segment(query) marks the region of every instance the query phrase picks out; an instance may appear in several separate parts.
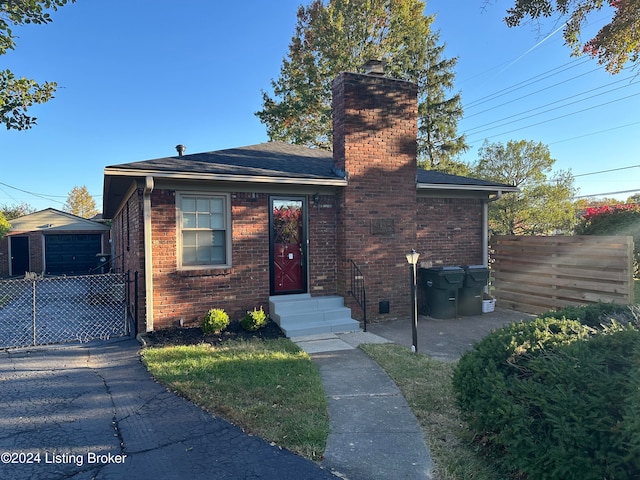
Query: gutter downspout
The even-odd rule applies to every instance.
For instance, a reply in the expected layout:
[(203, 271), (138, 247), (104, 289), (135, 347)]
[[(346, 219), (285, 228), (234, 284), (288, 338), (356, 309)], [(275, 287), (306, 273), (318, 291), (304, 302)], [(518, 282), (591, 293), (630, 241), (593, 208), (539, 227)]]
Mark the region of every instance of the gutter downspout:
[[(488, 221), (488, 204), (498, 200), (502, 197), (503, 193), (500, 189), (494, 197), (489, 197), (483, 204), (483, 214), (482, 212), (483, 221), (482, 234), (484, 239), (482, 248), (483, 250), (482, 254), (483, 256), (483, 266), (487, 268), (489, 267), (488, 242), (489, 242)], [(489, 285), (488, 287), (488, 283), (485, 287), (485, 293), (488, 293)]]
[(150, 332), (154, 330), (154, 313), (153, 290), (152, 234), (151, 211), (151, 194), (154, 188), (154, 180), (152, 176), (145, 176), (145, 184), (143, 192), (143, 209), (144, 231), (144, 240), (145, 288), (146, 310), (146, 331)]

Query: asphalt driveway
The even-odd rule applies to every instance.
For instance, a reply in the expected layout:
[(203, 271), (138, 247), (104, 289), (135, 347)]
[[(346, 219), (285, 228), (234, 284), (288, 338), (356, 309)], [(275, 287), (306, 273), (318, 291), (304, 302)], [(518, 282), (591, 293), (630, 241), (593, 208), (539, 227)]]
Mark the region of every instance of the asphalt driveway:
[(0, 351), (0, 479), (151, 479), (155, 480), (174, 479), (305, 479), (310, 480), (336, 478), (316, 464), (250, 435), (221, 419), (209, 414), (154, 382), (138, 357), (139, 345), (134, 339), (125, 338), (107, 341)]

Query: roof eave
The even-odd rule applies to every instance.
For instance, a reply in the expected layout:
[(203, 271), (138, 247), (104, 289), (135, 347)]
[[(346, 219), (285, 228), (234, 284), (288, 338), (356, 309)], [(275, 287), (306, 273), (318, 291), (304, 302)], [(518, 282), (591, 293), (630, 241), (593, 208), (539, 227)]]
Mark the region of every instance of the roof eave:
[(498, 192), (518, 192), (521, 190), (517, 187), (511, 186), (489, 185), (471, 185), (449, 184), (418, 183), (417, 183), (415, 187), (419, 190), (446, 190), (469, 191)]
[(127, 177), (144, 177), (151, 176), (157, 178), (191, 180), (202, 180), (228, 182), (264, 183), (283, 184), (315, 185), (320, 186), (345, 186), (348, 184), (347, 179), (322, 177), (301, 177), (256, 175), (226, 174), (218, 174), (195, 172), (159, 171), (150, 169), (146, 170), (115, 169), (115, 168), (106, 167), (104, 171), (104, 176)]

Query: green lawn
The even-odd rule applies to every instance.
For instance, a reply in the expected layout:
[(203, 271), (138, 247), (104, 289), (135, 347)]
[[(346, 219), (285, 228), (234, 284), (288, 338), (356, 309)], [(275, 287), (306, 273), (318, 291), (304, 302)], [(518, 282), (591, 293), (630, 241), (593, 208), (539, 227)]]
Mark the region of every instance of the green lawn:
[(243, 341), (233, 341), (216, 348), (208, 345), (150, 348), (143, 351), (143, 361), (155, 378), (172, 390), (186, 397), (209, 412), (219, 415), (249, 432), (311, 459), (321, 458), (329, 431), (329, 424), (327, 403), (318, 369), (309, 356), (288, 339)]

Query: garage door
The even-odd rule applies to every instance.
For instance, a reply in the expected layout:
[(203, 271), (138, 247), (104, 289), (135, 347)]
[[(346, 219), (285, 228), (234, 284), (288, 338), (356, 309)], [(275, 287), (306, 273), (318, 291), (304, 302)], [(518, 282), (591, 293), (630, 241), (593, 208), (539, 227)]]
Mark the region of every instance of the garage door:
[(101, 235), (97, 234), (56, 234), (45, 236), (45, 251), (46, 273), (54, 275), (67, 274), (86, 274), (97, 265), (97, 259), (96, 254), (101, 253)]

